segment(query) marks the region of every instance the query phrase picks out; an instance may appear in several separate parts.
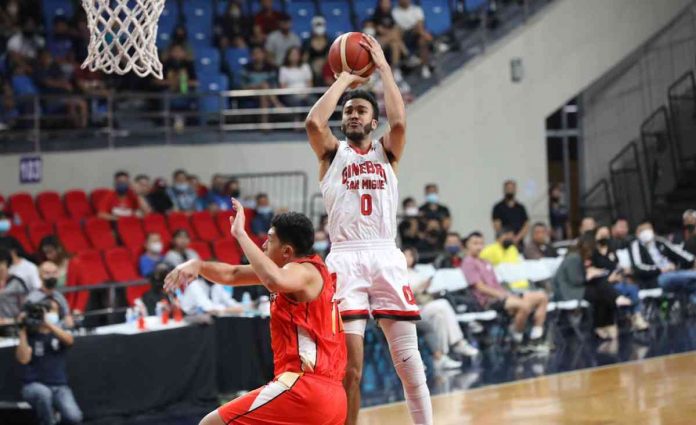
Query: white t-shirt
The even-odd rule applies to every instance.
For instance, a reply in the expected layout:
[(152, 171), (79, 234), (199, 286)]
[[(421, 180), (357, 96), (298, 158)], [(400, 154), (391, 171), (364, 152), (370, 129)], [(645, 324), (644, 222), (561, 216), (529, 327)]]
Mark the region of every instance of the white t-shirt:
[(421, 7), (415, 5), (411, 5), (406, 9), (397, 6), (392, 9), (392, 16), (395, 22), (402, 30), (407, 31), (412, 30), (418, 22), (425, 21), (424, 13)]
[(13, 52), (17, 53), (30, 58), (36, 58), (39, 49), (43, 48), (44, 44), (43, 38), (39, 36), (34, 36), (30, 38), (25, 37), (21, 32), (13, 35), (9, 40), (7, 44), (7, 50)]
[(289, 88), (307, 88), (312, 80), (312, 72), (310, 66), (306, 63), (298, 67), (290, 67), (282, 66), (279, 71), (279, 82), (281, 86)]
[(14, 275), (22, 279), (30, 290), (39, 290), (42, 286), (42, 284), (38, 268), (35, 264), (23, 258), (21, 258), (20, 262), (11, 266), (9, 269), (9, 274)]
[(201, 279), (196, 279), (186, 288), (180, 299), (183, 311), (187, 314), (196, 314), (199, 308), (206, 313), (212, 310), (222, 310), (228, 307), (232, 307), (240, 305), (225, 289), (222, 285), (218, 284), (209, 285)]

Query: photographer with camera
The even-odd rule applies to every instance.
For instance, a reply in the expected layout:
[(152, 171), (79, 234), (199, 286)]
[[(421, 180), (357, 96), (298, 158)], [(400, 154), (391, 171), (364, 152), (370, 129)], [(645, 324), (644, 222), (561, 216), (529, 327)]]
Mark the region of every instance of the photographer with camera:
[(76, 424), (82, 422), (82, 413), (67, 383), (66, 350), (75, 343), (73, 336), (61, 327), (61, 323), (72, 326), (72, 319), (68, 314), (67, 303), (62, 295), (54, 291), (58, 270), (54, 263), (46, 262), (39, 267), (42, 280), (42, 290), (31, 292), (17, 320), (20, 326), (19, 335), (19, 344), (16, 350), (17, 361), (22, 365), (23, 384), (22, 397), (35, 409), (40, 425), (52, 425), (57, 423), (54, 408), (59, 412), (62, 424)]

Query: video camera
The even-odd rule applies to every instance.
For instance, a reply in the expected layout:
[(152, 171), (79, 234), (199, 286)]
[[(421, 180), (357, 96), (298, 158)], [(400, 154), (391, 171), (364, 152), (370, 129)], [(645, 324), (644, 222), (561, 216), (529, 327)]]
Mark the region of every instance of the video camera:
[(25, 314), (25, 316), (19, 324), (19, 327), (26, 328), (28, 332), (32, 333), (37, 332), (39, 327), (44, 323), (44, 317), (47, 310), (47, 306), (42, 303), (27, 303), (23, 306), (22, 310)]

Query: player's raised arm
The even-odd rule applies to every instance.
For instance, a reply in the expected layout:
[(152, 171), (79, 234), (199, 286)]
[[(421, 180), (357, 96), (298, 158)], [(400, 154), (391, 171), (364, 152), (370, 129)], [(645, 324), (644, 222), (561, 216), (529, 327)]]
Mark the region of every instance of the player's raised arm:
[(384, 89), (384, 100), (389, 126), (389, 131), (382, 137), (382, 142), (387, 153), (391, 156), (390, 161), (393, 163), (399, 161), (403, 153), (406, 141), (406, 118), (405, 105), (398, 86), (395, 81), (390, 67), (386, 60), (383, 50), (377, 41), (370, 36), (364, 35), (361, 43), (370, 53), (376, 68), (382, 80)]
[(332, 85), (315, 104), (310, 111), (305, 121), (305, 126), (311, 146), (319, 160), (324, 160), (335, 152), (338, 146), (338, 141), (331, 131), (328, 122), (331, 116), (335, 111), (338, 103), (344, 92), (351, 86), (364, 83), (367, 80), (358, 76), (349, 74), (344, 72), (339, 75), (337, 79)]
[(224, 285), (235, 286), (242, 286), (259, 285), (261, 283), (258, 277), (251, 267), (247, 265), (233, 265), (216, 262), (207, 262), (196, 259), (192, 259), (178, 266), (165, 277), (165, 290), (171, 291), (179, 287), (184, 287), (200, 276), (212, 282)]

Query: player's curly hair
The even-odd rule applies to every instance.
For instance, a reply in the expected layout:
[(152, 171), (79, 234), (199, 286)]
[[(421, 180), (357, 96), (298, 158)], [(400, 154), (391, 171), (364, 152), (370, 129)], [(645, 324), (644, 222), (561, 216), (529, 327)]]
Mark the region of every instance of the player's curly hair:
[(295, 212), (289, 212), (277, 215), (272, 220), (271, 225), (275, 230), (275, 234), (281, 242), (291, 245), (295, 250), (295, 255), (299, 257), (307, 256), (313, 253), (314, 233), (314, 228), (310, 219), (303, 214)]
[(357, 90), (351, 90), (344, 94), (343, 99), (343, 103), (344, 107), (349, 100), (356, 99), (362, 99), (367, 100), (371, 104), (373, 111), (373, 119), (379, 121), (379, 107), (376, 99), (373, 93), (366, 90), (359, 89)]

